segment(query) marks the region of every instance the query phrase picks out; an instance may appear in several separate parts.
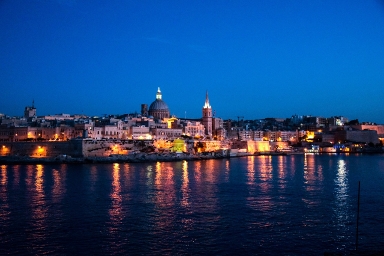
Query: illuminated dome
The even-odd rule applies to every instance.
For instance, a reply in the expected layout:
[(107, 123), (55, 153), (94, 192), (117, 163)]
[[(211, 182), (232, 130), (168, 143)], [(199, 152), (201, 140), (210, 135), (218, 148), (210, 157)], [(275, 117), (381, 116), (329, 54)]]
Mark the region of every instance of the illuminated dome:
[(170, 114), (169, 109), (167, 105), (162, 99), (162, 95), (159, 87), (156, 96), (156, 100), (150, 105), (148, 113), (149, 115), (154, 117), (156, 119), (169, 118), (170, 116)]

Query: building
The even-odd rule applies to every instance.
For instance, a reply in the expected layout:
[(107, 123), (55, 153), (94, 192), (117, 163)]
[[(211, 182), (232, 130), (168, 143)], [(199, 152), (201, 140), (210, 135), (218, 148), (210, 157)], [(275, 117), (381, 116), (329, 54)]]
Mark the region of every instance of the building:
[(203, 137), (205, 133), (205, 129), (204, 125), (199, 122), (187, 122), (184, 127), (184, 134), (191, 137)]
[[(170, 113), (169, 109), (167, 105), (162, 99), (162, 94), (160, 90), (160, 88), (159, 87), (156, 96), (156, 100), (152, 102), (149, 108), (148, 113), (149, 116), (153, 116), (154, 119), (159, 119), (168, 118), (170, 117)], [(142, 108), (142, 112), (146, 112), (143, 110)]]
[(205, 129), (205, 135), (212, 136), (212, 109), (209, 103), (208, 92), (206, 92), (206, 96), (205, 103), (202, 110), (203, 117), (202, 118), (202, 124), (204, 125)]
[(31, 108), (30, 106), (25, 107), (24, 114), (24, 118), (27, 118), (25, 119), (36, 117), (36, 108), (34, 106), (34, 102), (33, 100)]
[(339, 142), (344, 143), (344, 142), (365, 143), (369, 143), (378, 144), (379, 142), (379, 138), (376, 130), (355, 130), (351, 128), (347, 128), (349, 129), (335, 131), (335, 143)]
[(148, 140), (152, 139), (152, 137), (150, 133), (149, 127), (141, 126), (132, 126), (131, 128), (130, 126), (130, 131), (129, 138), (135, 140)]
[(153, 139), (157, 139), (157, 140), (161, 139), (166, 140), (172, 140), (178, 138), (180, 138), (182, 134), (182, 129), (178, 129), (162, 128), (153, 128), (155, 129), (151, 129), (151, 134)]

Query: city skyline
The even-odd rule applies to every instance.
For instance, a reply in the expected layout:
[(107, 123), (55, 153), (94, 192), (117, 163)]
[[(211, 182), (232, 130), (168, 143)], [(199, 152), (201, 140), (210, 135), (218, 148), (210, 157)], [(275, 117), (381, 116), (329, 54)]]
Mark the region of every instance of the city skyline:
[(39, 115), (48, 115), (61, 113), (96, 115), (140, 112), (140, 104), (153, 102), (157, 87), (161, 87), (164, 101), (169, 105), (170, 114), (182, 118), (200, 118), (206, 90), (213, 110), (222, 119), (234, 119), (238, 116), (243, 116), (247, 119), (259, 119), (269, 117), (289, 117), (295, 114), (327, 117), (339, 115), (365, 122), (384, 123), (382, 112), (384, 56), (384, 5), (382, 1), (340, 1), (336, 3), (331, 1), (314, 2), (298, 1), (287, 3), (283, 1), (255, 2), (251, 1), (233, 2), (228, 1), (220, 2), (133, 2), (37, 1), (3, 1), (0, 5), (0, 43), (3, 53), (0, 57), (1, 68), (0, 81), (2, 92), (0, 96), (0, 113), (20, 117), (24, 108), (34, 100)]

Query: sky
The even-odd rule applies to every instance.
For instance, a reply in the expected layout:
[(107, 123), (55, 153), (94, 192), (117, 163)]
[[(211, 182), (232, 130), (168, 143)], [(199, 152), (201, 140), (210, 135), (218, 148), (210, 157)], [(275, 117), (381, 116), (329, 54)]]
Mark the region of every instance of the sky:
[(362, 121), (384, 124), (384, 0), (316, 0), (248, 0), (216, 0), (139, 1), (119, 0), (100, 1), (74, 0), (0, 0), (0, 113), (15, 116), (22, 116), (25, 107), (35, 104), (37, 115), (48, 115), (61, 113), (94, 115), (121, 114), (140, 112), (140, 104), (153, 102), (159, 86), (172, 115), (182, 118), (200, 118), (207, 90), (211, 105), (218, 118), (233, 119), (242, 116), (246, 119), (257, 119), (269, 117), (286, 118), (295, 114), (326, 117), (341, 116)]

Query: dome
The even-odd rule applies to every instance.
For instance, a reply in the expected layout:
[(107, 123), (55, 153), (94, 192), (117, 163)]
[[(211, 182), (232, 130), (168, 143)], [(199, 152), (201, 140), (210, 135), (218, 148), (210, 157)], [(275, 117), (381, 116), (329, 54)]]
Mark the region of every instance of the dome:
[(169, 118), (170, 114), (170, 113), (169, 109), (167, 105), (162, 99), (162, 95), (159, 87), (156, 96), (156, 100), (150, 105), (148, 113), (149, 115), (154, 117), (156, 119)]
[(149, 110), (149, 111), (164, 110), (169, 111), (167, 104), (162, 100), (161, 99), (157, 99), (150, 105)]

